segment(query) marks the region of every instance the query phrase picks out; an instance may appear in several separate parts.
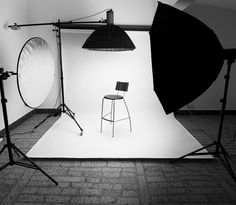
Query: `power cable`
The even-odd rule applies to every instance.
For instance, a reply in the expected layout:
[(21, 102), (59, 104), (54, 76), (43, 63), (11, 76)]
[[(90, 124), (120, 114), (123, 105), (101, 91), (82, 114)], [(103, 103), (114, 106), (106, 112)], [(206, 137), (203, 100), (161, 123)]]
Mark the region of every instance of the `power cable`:
[(71, 22), (84, 19), (92, 17), (107, 11), (111, 9), (104, 9), (104, 10), (91, 15), (79, 18), (77, 18), (69, 21)]

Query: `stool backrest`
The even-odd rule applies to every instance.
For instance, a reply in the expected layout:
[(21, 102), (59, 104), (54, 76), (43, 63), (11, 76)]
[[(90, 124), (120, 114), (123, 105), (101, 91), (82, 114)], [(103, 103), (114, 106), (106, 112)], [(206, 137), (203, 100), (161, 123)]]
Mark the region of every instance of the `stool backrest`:
[(116, 86), (115, 90), (120, 91), (127, 92), (128, 90), (129, 83), (127, 82), (119, 82), (119, 80), (116, 84)]

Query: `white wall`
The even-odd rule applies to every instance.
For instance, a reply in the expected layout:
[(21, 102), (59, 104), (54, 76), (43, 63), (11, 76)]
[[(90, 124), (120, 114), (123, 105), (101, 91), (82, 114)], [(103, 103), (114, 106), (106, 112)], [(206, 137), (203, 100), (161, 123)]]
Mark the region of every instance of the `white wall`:
[[(6, 26), (15, 22), (27, 22), (27, 0), (1, 0), (0, 13), (0, 67), (2, 67), (7, 71), (16, 71), (17, 59), (21, 48), (25, 42), (28, 38), (28, 34), (27, 29), (14, 32)], [(20, 98), (18, 93), (16, 81), (16, 76), (13, 76), (4, 81), (5, 95), (8, 101), (7, 106), (8, 113), (9, 123), (11, 123), (15, 121), (30, 111), (23, 103)], [(0, 130), (4, 128), (4, 123), (2, 113), (2, 105), (0, 111)]]
[[(199, 5), (197, 4), (193, 4), (184, 11), (192, 15), (200, 20), (210, 27), (216, 34), (224, 49), (225, 48), (236, 48), (236, 14), (235, 10), (223, 9), (215, 7)], [(194, 101), (192, 102), (193, 106), (193, 109), (198, 110), (217, 110), (221, 109), (221, 103), (218, 101), (223, 97), (224, 83), (225, 83), (224, 76), (226, 73), (226, 62), (225, 62), (220, 74), (217, 79), (207, 91)], [(236, 110), (236, 96), (235, 92), (236, 88), (236, 64), (232, 64), (230, 83), (228, 93), (227, 106), (225, 107), (229, 110)], [(199, 78), (199, 83), (201, 80)]]
[[(150, 25), (152, 22), (153, 16), (155, 12), (157, 4), (156, 0), (119, 0), (104, 0), (100, 1), (94, 0), (50, 0), (35, 0), (31, 1), (29, 0), (29, 18), (32, 22), (43, 21), (56, 21), (59, 19), (63, 21), (74, 19), (87, 16), (101, 11), (105, 9), (113, 8), (114, 14), (114, 18), (115, 24), (138, 25)], [(105, 13), (90, 18), (86, 20), (97, 20), (107, 17)]]
[[(148, 1), (144, 0), (128, 0), (130, 1), (122, 0), (105, 0), (101, 1), (91, 0), (66, 0), (68, 1), (60, 0), (36, 0), (32, 1), (28, 0), (29, 12), (29, 19), (30, 23), (51, 22), (55, 22), (59, 19), (62, 21), (70, 20), (90, 15), (105, 10), (103, 9), (112, 8), (114, 12), (114, 20), (115, 24), (138, 25), (151, 25), (156, 9), (157, 5), (157, 1), (155, 0)], [(44, 26), (40, 27), (30, 27), (29, 31), (30, 36), (38, 36), (43, 38), (47, 40), (53, 50), (56, 62), (58, 63), (56, 38), (51, 26)], [(50, 94), (43, 106), (49, 108), (53, 107), (56, 101), (58, 95), (59, 89), (60, 76), (57, 69), (55, 81)], [(82, 21), (95, 21), (106, 18), (106, 12), (98, 15), (84, 20)], [(66, 43), (62, 41), (62, 44)], [(89, 61), (89, 57), (86, 59)]]

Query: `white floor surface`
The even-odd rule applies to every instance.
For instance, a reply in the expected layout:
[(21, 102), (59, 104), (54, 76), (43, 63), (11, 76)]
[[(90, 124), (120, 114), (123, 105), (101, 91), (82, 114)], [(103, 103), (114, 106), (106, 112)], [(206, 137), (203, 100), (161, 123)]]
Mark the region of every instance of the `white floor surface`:
[[(133, 132), (129, 132), (129, 122), (126, 120), (115, 123), (115, 137), (112, 139), (112, 127), (109, 122), (104, 121), (103, 132), (100, 134), (100, 116), (93, 113), (86, 113), (76, 114), (77, 122), (83, 127), (84, 131), (83, 136), (80, 136), (80, 130), (72, 119), (68, 115), (64, 114), (59, 119), (32, 148), (27, 154), (28, 157), (35, 158), (153, 158), (157, 159), (170, 158), (177, 158), (202, 147), (200, 143), (176, 120), (173, 114), (167, 115), (161, 113), (157, 106), (151, 105), (141, 111), (131, 112)], [(205, 158), (210, 156), (201, 156), (197, 158)]]
[[(137, 49), (131, 52), (93, 52), (82, 48), (83, 44), (89, 35), (88, 33), (73, 33), (69, 32), (62, 35), (63, 39), (62, 49), (63, 58), (64, 78), (65, 96), (66, 104), (72, 111), (76, 113), (76, 118), (78, 122), (84, 130), (83, 136), (80, 136), (80, 131), (75, 122), (68, 116), (64, 113), (61, 117), (32, 148), (27, 154), (28, 157), (37, 158), (176, 158), (202, 147), (194, 137), (181, 125), (178, 122), (172, 114), (166, 115), (156, 95), (153, 90), (153, 82), (151, 58), (150, 39), (148, 32), (128, 32)], [(130, 112), (132, 120), (132, 131), (130, 134), (128, 121), (121, 121), (116, 123), (115, 128), (115, 137), (112, 139), (112, 132), (110, 122), (104, 122), (103, 132), (100, 134), (100, 114), (102, 97), (106, 94), (113, 94), (116, 81), (129, 82), (129, 88), (128, 92), (125, 96)], [(116, 107), (116, 119), (120, 119), (124, 114), (124, 106), (121, 102), (117, 102)], [(105, 110), (105, 114), (110, 108), (110, 104), (106, 101)]]

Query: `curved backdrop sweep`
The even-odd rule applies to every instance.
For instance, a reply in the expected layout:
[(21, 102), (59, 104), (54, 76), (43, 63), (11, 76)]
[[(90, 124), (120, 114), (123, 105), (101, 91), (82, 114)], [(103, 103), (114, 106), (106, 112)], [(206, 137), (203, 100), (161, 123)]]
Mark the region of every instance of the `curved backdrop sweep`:
[(217, 37), (213, 31), (203, 23), (197, 19), (186, 13), (168, 5), (158, 2), (158, 6), (156, 12), (150, 32), (151, 48), (153, 75), (154, 85), (154, 89), (167, 115), (168, 114), (188, 104), (199, 96), (210, 87), (210, 86), (216, 79), (223, 65), (223, 49)]
[(26, 106), (32, 108), (36, 108), (42, 105), (46, 99), (51, 89), (55, 74), (55, 64), (52, 52), (48, 43), (43, 39), (39, 37), (33, 37), (26, 42), (22, 48), (19, 55), (17, 65), (17, 80), (18, 90), (21, 97)]

